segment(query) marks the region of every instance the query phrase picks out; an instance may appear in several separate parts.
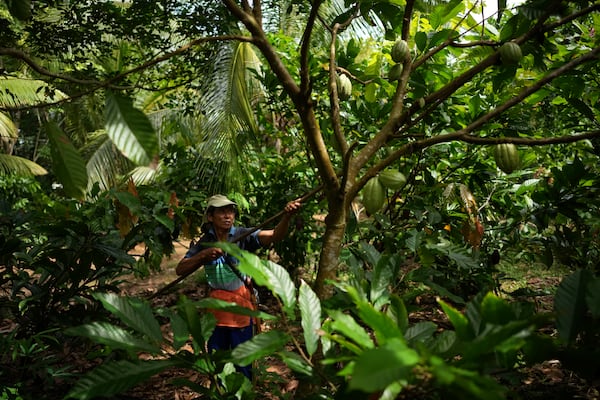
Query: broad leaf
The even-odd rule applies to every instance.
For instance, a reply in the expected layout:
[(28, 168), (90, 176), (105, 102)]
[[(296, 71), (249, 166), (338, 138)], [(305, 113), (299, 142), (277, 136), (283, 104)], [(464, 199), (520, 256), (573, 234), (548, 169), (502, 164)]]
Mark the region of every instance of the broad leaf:
[(295, 286), (288, 273), (283, 267), (275, 263), (268, 261), (262, 261), (258, 256), (240, 249), (236, 245), (229, 243), (220, 243), (215, 244), (240, 260), (239, 270), (253, 277), (254, 281), (260, 286), (265, 286), (281, 299), (284, 309), (289, 316), (293, 316), (293, 311), (296, 304), (296, 291)]
[(393, 340), (386, 345), (376, 349), (366, 350), (357, 358), (350, 383), (350, 388), (364, 391), (370, 393), (383, 389), (394, 382), (410, 378), (413, 374), (412, 369), (420, 360), (419, 355), (413, 350), (409, 348), (400, 340)]
[(32, 176), (44, 175), (48, 173), (46, 169), (34, 162), (22, 157), (4, 154), (0, 154), (0, 175)]
[(302, 281), (300, 285), (298, 302), (302, 318), (301, 323), (303, 330), (305, 345), (308, 353), (312, 356), (316, 350), (319, 338), (318, 331), (321, 327), (321, 304), (318, 298), (312, 289), (303, 281)]
[(167, 314), (170, 320), (171, 327), (173, 334), (173, 347), (177, 350), (186, 344), (189, 338), (190, 332), (188, 325), (184, 319), (178, 314), (170, 310), (166, 310), (166, 314)]
[[(25, 79), (10, 77), (0, 77), (0, 107), (15, 107), (32, 106), (44, 103), (56, 102), (67, 98), (67, 95), (44, 82), (40, 80)], [(21, 0), (13, 0), (18, 3)]]
[(306, 375), (311, 376), (312, 374), (312, 368), (301, 356), (296, 353), (291, 352), (287, 351), (282, 351), (277, 353), (289, 368), (296, 372)]
[(376, 337), (379, 344), (383, 344), (393, 338), (399, 339), (403, 337), (402, 331), (398, 327), (394, 320), (393, 320), (383, 312), (377, 309), (370, 303), (360, 296), (354, 287), (347, 287), (348, 293), (352, 298), (356, 306), (356, 311), (361, 320), (371, 328)]
[(98, 343), (104, 344), (116, 349), (120, 349), (137, 352), (142, 351), (149, 352), (155, 354), (160, 353), (160, 347), (142, 340), (134, 336), (130, 333), (121, 328), (105, 322), (94, 322), (92, 323), (67, 329), (65, 333), (70, 335), (74, 335), (86, 337)]
[(556, 323), (559, 334), (561, 338), (568, 342), (572, 342), (576, 337), (580, 330), (586, 308), (586, 303), (585, 298), (586, 294), (587, 284), (592, 278), (590, 272), (583, 270), (579, 270), (564, 278), (559, 285), (555, 296), (554, 305), (556, 316)]
[(82, 400), (86, 400), (101, 397), (110, 397), (116, 394), (121, 393), (148, 379), (154, 375), (179, 364), (174, 360), (132, 361), (125, 360), (104, 364), (93, 370), (78, 381), (74, 388), (67, 394), (66, 398), (76, 398)]
[(6, 2), (10, 11), (11, 15), (20, 20), (25, 21), (31, 17), (31, 0), (7, 0)]
[(231, 355), (235, 363), (241, 365), (247, 365), (260, 358), (273, 353), (282, 349), (289, 340), (289, 337), (284, 333), (277, 331), (270, 331), (258, 335), (234, 348)]
[(437, 325), (435, 323), (428, 321), (422, 321), (424, 322), (419, 322), (409, 327), (406, 331), (404, 336), (409, 343), (424, 342), (432, 338), (437, 329)]
[(251, 310), (251, 309), (237, 305), (236, 303), (224, 301), (222, 300), (208, 297), (200, 300), (194, 303), (200, 308), (213, 309), (222, 310), (237, 314), (249, 316), (256, 317), (266, 320), (272, 320), (277, 319), (277, 317), (267, 313), (260, 311)]
[(481, 303), (481, 313), (484, 323), (488, 323), (500, 325), (506, 324), (516, 319), (516, 316), (511, 307), (505, 300), (499, 298), (491, 292), (488, 292)]
[(392, 256), (385, 255), (380, 258), (374, 268), (371, 280), (370, 298), (372, 303), (377, 303), (380, 298), (384, 297), (386, 301), (389, 294), (389, 285), (393, 282), (398, 270), (400, 259), (400, 254), (390, 255)]
[(401, 332), (405, 332), (408, 327), (409, 322), (408, 317), (408, 311), (401, 297), (395, 294), (390, 297), (390, 304), (385, 313), (393, 320), (394, 320)]
[(68, 196), (79, 199), (83, 198), (87, 185), (87, 178), (86, 165), (82, 157), (72, 144), (64, 132), (53, 122), (46, 123), (46, 130), (50, 141), (51, 147), (52, 161), (54, 172), (59, 180), (63, 185), (64, 192)]
[(265, 273), (268, 277), (268, 286), (274, 294), (278, 296), (282, 301), (284, 309), (290, 317), (293, 317), (294, 309), (296, 305), (296, 288), (287, 270), (281, 266), (270, 261), (264, 261)]
[(454, 327), (454, 328), (459, 339), (466, 341), (471, 339), (475, 336), (471, 327), (468, 319), (461, 313), (453, 307), (442, 300), (438, 298), (438, 302), (442, 308), (444, 312)]
[(176, 332), (174, 328), (178, 328), (179, 337), (174, 337), (174, 339), (178, 339), (177, 342), (179, 344), (186, 332), (191, 333), (192, 337), (199, 347), (203, 348), (205, 343), (211, 335), (205, 336), (203, 331), (197, 305), (195, 304), (185, 297), (183, 297), (178, 301), (177, 308), (179, 317), (184, 321), (187, 329), (184, 331), (181, 326), (173, 326), (174, 336)]
[(148, 304), (138, 299), (121, 297), (111, 293), (95, 293), (94, 297), (102, 302), (103, 306), (129, 327), (146, 336), (150, 339), (158, 343), (162, 342), (163, 338), (159, 323), (152, 313), (152, 310)]
[(600, 318), (600, 279), (595, 278), (589, 282), (588, 281), (586, 297), (587, 306), (591, 313), (594, 318)]
[(127, 99), (108, 92), (106, 100), (106, 110), (105, 114), (106, 122), (106, 133), (124, 155), (135, 163), (141, 165), (148, 165), (153, 162), (158, 154), (159, 145), (157, 136), (147, 116), (141, 111), (133, 107), (131, 101)]
[(370, 336), (364, 328), (356, 322), (354, 318), (349, 315), (345, 314), (338, 310), (332, 310), (328, 313), (334, 320), (331, 324), (332, 329), (343, 334), (364, 349), (369, 349), (375, 347)]

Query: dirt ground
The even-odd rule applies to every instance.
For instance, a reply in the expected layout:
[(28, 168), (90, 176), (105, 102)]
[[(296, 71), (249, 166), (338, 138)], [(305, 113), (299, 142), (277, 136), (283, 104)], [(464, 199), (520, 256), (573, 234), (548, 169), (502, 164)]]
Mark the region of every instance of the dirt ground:
[[(561, 366), (559, 360), (550, 360), (523, 370), (517, 381), (512, 381), (509, 385), (512, 390), (509, 399), (526, 400), (600, 399), (600, 382), (587, 382)], [(174, 378), (185, 378), (197, 383), (206, 383), (206, 377), (199, 376), (188, 370), (170, 370), (154, 377), (148, 381), (125, 394), (126, 399), (162, 400), (166, 399), (189, 400), (202, 398), (196, 393), (186, 388), (176, 387), (168, 383)], [(257, 393), (262, 393), (256, 398), (267, 399), (292, 398), (298, 383), (285, 365), (277, 359), (267, 358), (260, 364), (264, 370), (261, 374), (269, 374), (268, 386), (255, 388)], [(175, 252), (171, 257), (164, 260), (161, 272), (143, 280), (132, 280), (123, 286), (123, 294), (150, 296), (160, 288), (176, 279), (175, 266), (187, 250), (188, 242), (177, 242), (175, 246)], [(206, 295), (206, 287), (195, 283), (192, 275), (181, 282), (174, 288), (151, 299), (154, 306), (169, 306), (174, 304), (181, 293), (192, 299), (200, 298)], [(427, 320), (437, 322), (443, 316), (433, 302), (429, 307), (426, 300), (419, 312), (411, 316), (412, 321)], [(406, 391), (398, 399), (426, 399), (423, 388), (416, 387)], [(553, 282), (542, 282), (536, 278), (532, 278), (530, 283), (531, 287), (553, 284)], [(538, 298), (539, 307), (544, 308), (550, 299)], [(265, 308), (275, 307), (275, 303), (266, 303)], [(263, 326), (263, 330), (269, 327)]]

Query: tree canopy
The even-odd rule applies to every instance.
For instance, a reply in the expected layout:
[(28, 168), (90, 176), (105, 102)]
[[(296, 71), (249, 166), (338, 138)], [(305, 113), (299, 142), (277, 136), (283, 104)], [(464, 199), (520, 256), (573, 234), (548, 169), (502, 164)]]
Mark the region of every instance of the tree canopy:
[[(4, 2), (2, 31), (3, 93), (2, 111), (29, 137), (44, 134), (49, 140), (53, 173), (71, 197), (85, 197), (90, 175), (94, 181), (116, 167), (125, 175), (134, 166), (160, 171), (159, 138), (180, 137), (186, 129), (195, 132), (202, 153), (218, 152), (221, 160), (209, 156), (221, 176), (230, 172), (246, 141), (242, 137), (272, 135), (263, 124), (282, 129), (288, 148), (305, 149), (311, 164), (306, 164), (324, 185), (328, 216), (315, 286), (320, 296), (325, 294), (324, 281), (335, 277), (350, 207), (369, 180), (388, 167), (410, 174), (421, 154), (445, 143), (460, 142), (470, 146), (487, 146), (502, 143), (535, 146), (591, 140), (600, 135), (597, 128), (598, 74), (597, 3), (590, 1), (527, 2), (513, 9), (501, 8), (497, 15), (483, 16), (481, 2), (375, 1), (260, 2), (195, 2), (168, 0), (156, 2)], [(351, 78), (350, 99), (339, 99), (338, 76)], [(392, 46), (399, 40), (406, 41), (408, 54), (401, 59), (392, 59)], [(23, 150), (21, 157), (36, 161), (38, 145)], [(503, 46), (509, 42), (520, 56), (502, 55)], [(37, 114), (39, 123), (27, 123), (25, 115)], [(179, 128), (168, 130), (167, 121), (175, 120)], [(103, 148), (103, 162), (92, 162)], [(82, 158), (82, 148), (94, 149)], [(96, 132), (109, 141), (93, 139)]]

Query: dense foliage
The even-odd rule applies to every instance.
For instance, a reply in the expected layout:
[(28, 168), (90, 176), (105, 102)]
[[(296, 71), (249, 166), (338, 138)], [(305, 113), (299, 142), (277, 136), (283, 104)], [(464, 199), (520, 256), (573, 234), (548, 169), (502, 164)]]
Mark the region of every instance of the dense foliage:
[[(251, 387), (231, 366), (274, 355), (287, 365), (301, 382), (297, 397), (336, 397), (370, 395), (391, 399), (409, 387), (420, 386), (427, 398), (504, 398), (508, 395), (497, 376), (540, 361), (556, 358), (581, 376), (596, 377), (600, 366), (596, 344), (600, 328), (599, 270), (600, 230), (598, 36), (600, 3), (589, 1), (529, 1), (520, 6), (486, 16), (478, 1), (242, 1), (79, 1), (7, 0), (0, 2), (0, 272), (0, 318), (12, 329), (0, 338), (0, 398), (91, 397), (115, 395), (170, 367), (185, 368), (210, 377), (212, 388), (176, 380), (209, 398), (256, 396)], [(146, 301), (118, 296), (120, 280), (157, 272), (163, 256), (171, 254), (173, 240), (197, 236), (205, 199), (215, 192), (227, 193), (241, 205), (240, 223), (253, 226), (321, 183), (323, 191), (307, 201), (288, 238), (276, 246), (277, 264), (242, 253), (241, 268), (274, 294), (280, 306), (277, 315), (258, 314), (275, 326), (232, 352), (206, 354), (203, 346), (215, 323), (198, 309), (231, 306), (206, 299), (195, 303), (183, 297), (173, 309), (152, 309)], [(540, 315), (522, 293), (503, 293), (497, 266), (504, 263), (527, 267), (537, 263), (571, 270), (556, 290), (554, 315)], [(89, 358), (102, 357), (102, 364), (80, 380), (61, 354), (69, 345), (90, 345), (81, 338), (93, 340)], [(410, 322), (421, 296), (437, 296), (436, 306), (446, 321)], [(520, 159), (508, 167), (493, 154), (496, 145), (515, 145)], [(376, 202), (363, 201), (373, 190), (369, 182), (377, 184)], [(161, 323), (174, 335), (163, 335)]]

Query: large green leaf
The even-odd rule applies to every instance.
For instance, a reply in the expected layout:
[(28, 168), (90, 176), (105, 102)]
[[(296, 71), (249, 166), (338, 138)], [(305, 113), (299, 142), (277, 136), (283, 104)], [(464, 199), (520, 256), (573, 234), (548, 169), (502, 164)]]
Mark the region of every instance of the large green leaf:
[(465, 316), (456, 309), (447, 303), (440, 299), (438, 299), (438, 302), (442, 308), (448, 318), (454, 327), (457, 335), (461, 340), (469, 340), (474, 337), (474, 333), (468, 320), (466, 316)]
[(279, 331), (270, 331), (258, 335), (234, 348), (232, 355), (233, 360), (236, 364), (243, 365), (248, 365), (255, 360), (283, 349), (284, 345), (289, 341), (289, 337), (285, 334)]
[(588, 283), (587, 288), (586, 299), (587, 305), (594, 318), (600, 318), (600, 278), (595, 278)]
[(296, 304), (296, 288), (287, 270), (281, 266), (273, 262), (267, 260), (263, 264), (265, 268), (265, 273), (268, 278), (268, 283), (267, 287), (271, 289), (273, 293), (279, 297), (282, 301), (284, 309), (287, 313), (292, 318)]
[(392, 281), (393, 283), (400, 264), (400, 254), (390, 256), (386, 255), (381, 257), (375, 266), (373, 272), (371, 279), (371, 283), (370, 298), (372, 303), (377, 303), (381, 304), (386, 303), (389, 296), (389, 286)]
[(256, 317), (266, 320), (272, 320), (277, 319), (277, 317), (267, 313), (261, 311), (257, 311), (241, 306), (237, 305), (236, 303), (224, 301), (219, 299), (207, 297), (194, 303), (200, 308), (222, 310), (237, 314), (249, 316)]
[(6, 0), (7, 5), (12, 16), (23, 21), (29, 19), (31, 16), (31, 0)]
[(94, 297), (102, 302), (103, 306), (123, 322), (129, 327), (146, 336), (150, 339), (157, 343), (162, 342), (163, 338), (159, 323), (153, 314), (150, 306), (145, 302), (138, 299), (122, 297), (112, 293), (95, 293)]
[(392, 340), (382, 347), (364, 351), (357, 359), (354, 367), (350, 384), (350, 389), (356, 389), (371, 393), (385, 388), (394, 382), (401, 380), (407, 379), (413, 375), (412, 368), (419, 363), (420, 358), (416, 351), (409, 348), (400, 340)]
[(311, 355), (316, 351), (319, 337), (318, 331), (321, 327), (321, 305), (320, 301), (312, 289), (303, 281), (302, 281), (300, 285), (298, 302), (302, 319), (301, 323), (303, 330), (305, 345), (308, 353)]
[[(174, 340), (177, 339), (177, 344), (179, 344), (183, 338), (182, 336), (186, 334), (186, 332), (191, 334), (194, 340), (199, 346), (203, 347), (208, 338), (214, 329), (212, 329), (208, 336), (206, 336), (202, 328), (201, 320), (200, 320), (197, 306), (186, 297), (182, 297), (177, 304), (178, 316), (184, 321), (187, 328), (184, 330), (182, 326), (178, 325), (174, 326)], [(178, 336), (175, 336), (175, 328), (177, 327)]]
[(376, 337), (379, 344), (383, 344), (392, 338), (403, 338), (402, 332), (395, 321), (382, 311), (376, 309), (374, 305), (368, 302), (365, 298), (361, 296), (356, 288), (352, 287), (347, 287), (347, 292), (353, 300), (355, 304), (357, 313), (361, 320), (371, 328)]
[(287, 351), (282, 351), (277, 353), (286, 364), (289, 368), (296, 372), (301, 373), (305, 375), (312, 376), (312, 368), (301, 356), (296, 353), (291, 352)]
[(26, 79), (10, 77), (0, 77), (0, 107), (17, 107), (30, 106), (59, 101), (67, 98), (67, 95), (44, 82), (39, 80)]
[(281, 299), (284, 309), (289, 316), (293, 316), (293, 312), (296, 304), (296, 288), (287, 270), (278, 264), (268, 261), (262, 261), (258, 256), (240, 249), (236, 245), (229, 243), (218, 243), (217, 246), (222, 248), (228, 253), (233, 255), (240, 260), (239, 270), (253, 277), (254, 281), (261, 286), (265, 286)]
[(498, 325), (506, 324), (516, 319), (517, 317), (513, 310), (508, 302), (500, 298), (491, 292), (488, 292), (485, 296), (481, 303), (481, 312), (482, 318), (485, 323), (497, 324)]
[(16, 156), (4, 154), (0, 154), (0, 175), (9, 175), (32, 176), (43, 175), (47, 174), (46, 169), (34, 162), (24, 158)]
[(98, 343), (104, 344), (116, 349), (122, 349), (130, 351), (143, 351), (155, 354), (160, 352), (160, 347), (147, 342), (136, 337), (130, 333), (119, 327), (105, 322), (94, 322), (92, 323), (67, 329), (65, 333), (70, 335), (74, 335), (86, 337)]
[(390, 297), (390, 303), (386, 311), (386, 313), (397, 325), (401, 332), (405, 332), (408, 327), (409, 322), (408, 315), (408, 311), (405, 304), (401, 297), (396, 294), (392, 294)]
[(74, 388), (67, 394), (66, 398), (76, 398), (82, 400), (86, 400), (101, 397), (110, 397), (116, 394), (121, 393), (146, 380), (152, 376), (163, 371), (168, 368), (177, 366), (178, 362), (174, 360), (130, 361), (125, 360), (104, 364), (93, 370), (78, 381)]
[(409, 327), (406, 331), (404, 336), (408, 343), (424, 342), (433, 338), (433, 334), (437, 331), (437, 325), (430, 321), (423, 321), (415, 324)]
[(148, 165), (155, 160), (158, 154), (159, 145), (157, 136), (147, 116), (141, 111), (135, 108), (130, 100), (115, 94), (107, 93), (105, 114), (106, 122), (106, 133), (124, 155), (135, 163), (141, 165)]
[(186, 321), (182, 316), (175, 312), (169, 309), (165, 309), (162, 313), (162, 315), (167, 315), (169, 318), (173, 335), (173, 347), (177, 350), (186, 344), (189, 339), (190, 330)]
[(51, 147), (52, 161), (54, 172), (61, 183), (62, 183), (65, 194), (74, 198), (83, 199), (87, 185), (87, 178), (86, 165), (83, 159), (64, 132), (53, 122), (46, 123), (46, 130), (50, 141)]
[(374, 347), (374, 344), (368, 332), (360, 325), (356, 321), (353, 317), (338, 310), (332, 310), (327, 313), (335, 320), (331, 323), (331, 328), (341, 333), (364, 349), (369, 349)]
[(580, 330), (586, 308), (586, 292), (588, 282), (592, 280), (591, 272), (583, 270), (579, 270), (564, 278), (559, 285), (555, 296), (554, 307), (556, 314), (556, 323), (559, 334), (561, 338), (568, 342), (572, 342), (576, 337)]
[[(7, 141), (15, 141), (19, 136), (19, 129), (9, 115), (0, 111), (0, 143)], [(11, 154), (11, 151), (8, 151), (7, 154)]]

